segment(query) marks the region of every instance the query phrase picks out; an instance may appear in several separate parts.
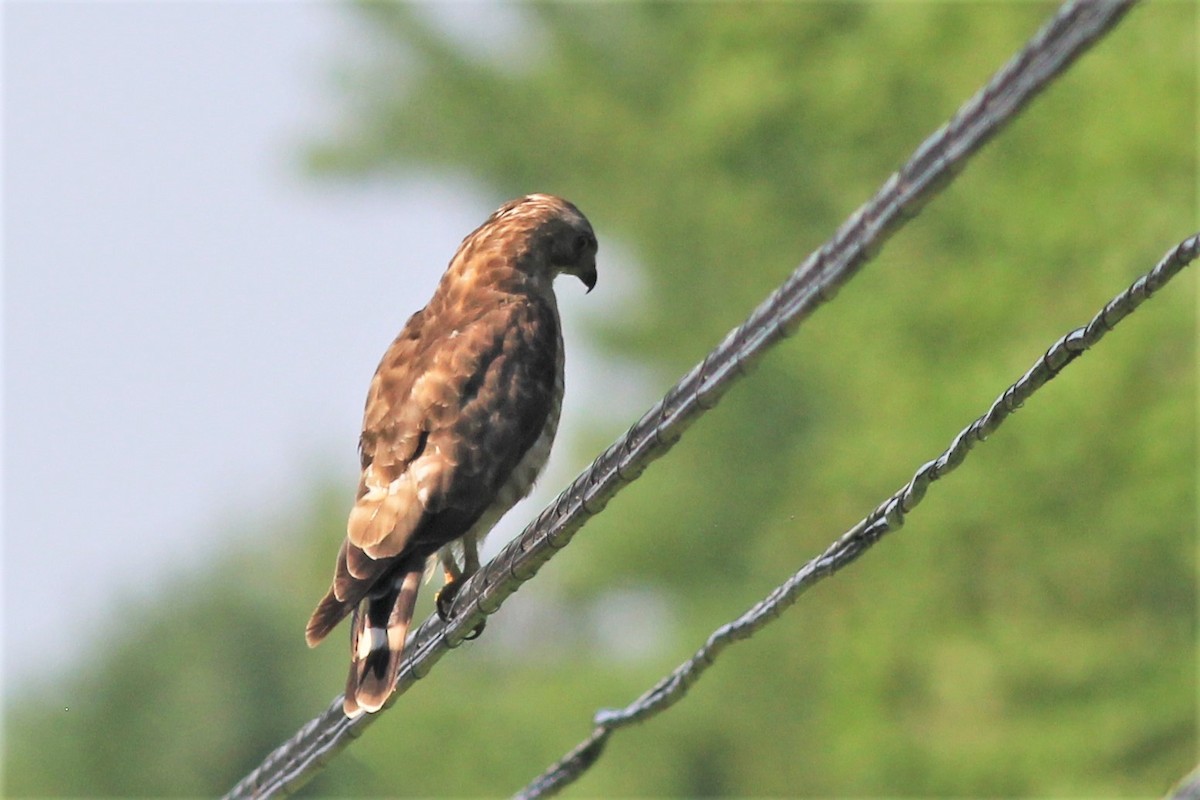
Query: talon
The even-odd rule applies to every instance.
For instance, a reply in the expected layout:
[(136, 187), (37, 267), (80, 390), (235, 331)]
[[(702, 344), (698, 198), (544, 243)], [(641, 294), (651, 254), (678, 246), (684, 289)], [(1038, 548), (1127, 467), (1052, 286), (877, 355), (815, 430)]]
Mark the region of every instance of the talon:
[[(461, 585), (461, 580), (453, 580), (446, 583), (435, 595), (435, 604), (437, 613), (442, 622), (449, 622), (452, 617), (451, 613), (452, 606)], [(470, 633), (463, 637), (463, 641), (469, 641), (477, 639), (482, 633), (486, 625), (486, 620), (479, 623)]]
[(449, 622), (451, 617), (450, 613), (453, 602), (457, 594), (460, 585), (460, 581), (449, 581), (439, 590), (435, 596), (435, 604), (438, 615), (442, 622)]
[(486, 626), (486, 620), (479, 623), (470, 633), (463, 637), (463, 641), (470, 641), (479, 638)]

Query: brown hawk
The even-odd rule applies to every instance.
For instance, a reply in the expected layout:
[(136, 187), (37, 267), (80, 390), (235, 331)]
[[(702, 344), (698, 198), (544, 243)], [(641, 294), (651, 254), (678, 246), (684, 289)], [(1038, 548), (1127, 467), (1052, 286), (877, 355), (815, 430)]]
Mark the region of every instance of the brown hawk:
[(440, 601), (479, 566), (478, 545), (499, 518), (528, 493), (547, 459), (558, 424), (563, 390), (563, 344), (553, 280), (560, 272), (577, 276), (590, 291), (595, 285), (597, 241), (589, 222), (573, 204), (552, 195), (534, 194), (506, 203), (463, 240), (426, 307), (413, 315), (382, 358), (368, 392), (360, 441), (361, 479), (337, 561), (332, 585), (307, 624), (306, 639), (314, 647), (348, 614), (352, 617), (351, 662), (343, 707), (348, 716), (377, 711), (393, 691), (420, 581), (432, 556), (439, 555), (448, 582)]

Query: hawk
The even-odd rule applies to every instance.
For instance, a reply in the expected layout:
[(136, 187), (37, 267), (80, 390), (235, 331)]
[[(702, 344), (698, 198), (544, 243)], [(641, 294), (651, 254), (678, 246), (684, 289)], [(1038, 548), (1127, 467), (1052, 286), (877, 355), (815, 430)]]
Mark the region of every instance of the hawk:
[(360, 440), (361, 478), (337, 560), (332, 585), (308, 621), (305, 639), (314, 647), (348, 614), (351, 618), (351, 661), (343, 705), (348, 717), (379, 710), (393, 691), (418, 591), (427, 563), (439, 558), (447, 580), (437, 602), (442, 617), (458, 584), (479, 569), (479, 544), (498, 519), (528, 493), (547, 460), (558, 423), (563, 391), (563, 344), (553, 279), (562, 272), (578, 277), (590, 292), (596, 282), (597, 239), (588, 220), (572, 203), (548, 194), (533, 194), (506, 203), (462, 241), (428, 304), (410, 318), (384, 355), (368, 391)]

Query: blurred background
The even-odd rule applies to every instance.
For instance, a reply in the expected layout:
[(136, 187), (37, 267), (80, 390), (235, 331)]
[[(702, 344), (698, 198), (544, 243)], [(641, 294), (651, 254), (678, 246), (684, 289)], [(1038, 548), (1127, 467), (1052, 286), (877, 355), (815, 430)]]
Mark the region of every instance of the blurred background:
[[(534, 190), (564, 194), (588, 214), (601, 239), (598, 291), (561, 285), (569, 361), (563, 429), (547, 476), (492, 539), (493, 552), (767, 294), (1029, 38), (1055, 7), (1041, 3), (959, 4), (6, 4), (4, 11), (4, 793), (8, 796), (186, 796), (220, 794), (342, 689), (345, 641), (306, 650), (302, 626), (325, 587), (356, 481), (356, 440), (365, 390), (378, 358), (408, 315), (425, 302), (459, 240), (504, 199)], [(1139, 7), (1042, 96), (860, 274), (494, 616), (483, 638), (453, 653), (304, 790), (309, 796), (495, 795), (512, 793), (587, 734), (595, 709), (628, 703), (902, 484), (1062, 334), (1088, 318), (1197, 225), (1197, 5), (1165, 2)], [(618, 735), (572, 796), (1159, 796), (1197, 760), (1196, 277), (1187, 273), (1027, 406), (887, 541), (722, 660), (672, 712)]]

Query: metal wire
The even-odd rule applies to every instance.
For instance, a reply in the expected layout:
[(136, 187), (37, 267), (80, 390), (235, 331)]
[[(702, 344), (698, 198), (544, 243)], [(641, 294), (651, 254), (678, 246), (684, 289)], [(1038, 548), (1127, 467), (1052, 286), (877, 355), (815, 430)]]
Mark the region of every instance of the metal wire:
[(912, 479), (845, 534), (742, 615), (713, 632), (697, 652), (624, 709), (599, 711), (594, 718), (594, 728), (590, 736), (516, 795), (521, 800), (547, 797), (579, 778), (597, 759), (612, 732), (660, 713), (678, 702), (728, 645), (748, 638), (779, 616), (806, 590), (854, 561), (882, 537), (903, 527), (905, 516), (921, 502), (930, 484), (959, 467), (976, 443), (984, 440), (1040, 388), (1097, 342), (1119, 322), (1200, 254), (1200, 233), (1177, 245), (1150, 271), (1107, 304), (1087, 325), (1079, 327), (1057, 340), (1027, 372), (1000, 395), (988, 410), (962, 431), (939, 457), (919, 467)]
[[(943, 126), (928, 138), (899, 171), (890, 177), (872, 199), (855, 212), (820, 249), (812, 254), (732, 332), (581, 475), (458, 593), (449, 623), (431, 617), (414, 632), (408, 642), (396, 691), (385, 708), (431, 668), (572, 538), (623, 486), (636, 478), (651, 462), (665, 454), (692, 422), (713, 406), (739, 376), (825, 302), (877, 252), (884, 242), (947, 184), (977, 149), (1006, 125), (1042, 89), (1120, 20), (1135, 0), (1074, 0), (1067, 2), (1003, 68)], [(266, 798), (295, 791), (379, 716), (367, 714), (351, 721), (341, 714), (341, 697), (269, 755), (225, 796), (229, 798)], [(596, 753), (603, 740), (587, 751)]]
[(1175, 786), (1167, 796), (1167, 800), (1200, 800), (1200, 765)]

